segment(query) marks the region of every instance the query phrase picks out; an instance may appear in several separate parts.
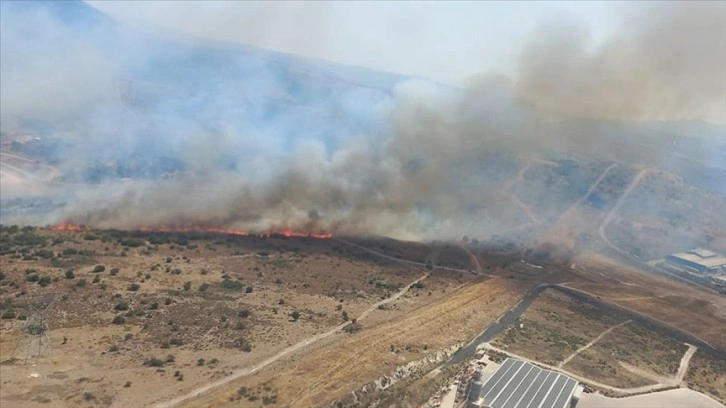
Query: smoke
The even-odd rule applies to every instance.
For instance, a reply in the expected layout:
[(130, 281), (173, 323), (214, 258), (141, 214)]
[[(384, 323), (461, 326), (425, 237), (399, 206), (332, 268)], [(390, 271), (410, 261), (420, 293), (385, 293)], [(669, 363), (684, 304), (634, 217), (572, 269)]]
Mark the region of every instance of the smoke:
[[(544, 148), (575, 148), (598, 156), (606, 141), (594, 141), (587, 126), (574, 138), (562, 117), (601, 119), (670, 119), (719, 117), (724, 113), (726, 4), (660, 5), (635, 19), (636, 28), (628, 28), (593, 51), (589, 50), (581, 28), (562, 21), (543, 26), (523, 50), (516, 78), (482, 75), (464, 89), (253, 50), (186, 42), (117, 25), (107, 30), (105, 21), (88, 26), (69, 26), (45, 11), (2, 12), (2, 116), (22, 118), (26, 127), (53, 114), (64, 116), (64, 128), (75, 142), (58, 152), (60, 168), (69, 176), (59, 187), (64, 208), (21, 220), (36, 223), (68, 222), (110, 228), (194, 225), (266, 231), (290, 228), (303, 231), (385, 235), (408, 239), (459, 238), (465, 230), (498, 231), (522, 222), (513, 213), (521, 210), (502, 194), (501, 178), (514, 177), (527, 158), (540, 155)], [(503, 159), (501, 167), (490, 164)]]
[(549, 21), (541, 27), (521, 53), (515, 92), (521, 99), (542, 109), (559, 114), (600, 119), (645, 120), (704, 119), (726, 124), (726, 2), (694, 2), (655, 2), (640, 6), (617, 33), (593, 50), (589, 49), (587, 29), (576, 21)]

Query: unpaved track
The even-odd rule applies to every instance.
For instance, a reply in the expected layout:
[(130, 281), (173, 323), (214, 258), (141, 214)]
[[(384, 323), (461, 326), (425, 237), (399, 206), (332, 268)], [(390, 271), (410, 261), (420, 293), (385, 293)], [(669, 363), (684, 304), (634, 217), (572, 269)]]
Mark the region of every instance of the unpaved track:
[[(156, 404), (155, 408), (165, 408), (174, 407), (184, 402), (197, 397), (209, 391), (222, 386), (242, 377), (255, 373), (282, 358), (290, 354), (300, 350), (316, 342), (331, 336), (344, 328), (350, 323), (346, 322), (338, 325), (323, 333), (311, 337), (297, 343), (285, 349), (273, 356), (251, 367), (244, 368), (236, 371), (231, 375), (197, 388), (186, 394), (169, 401)], [(405, 294), (413, 285), (427, 278), (431, 272), (426, 272), (419, 278), (411, 282), (394, 295), (386, 299), (380, 301), (374, 304), (360, 314), (357, 318), (358, 321), (365, 319), (370, 313), (376, 310), (380, 306), (395, 301)]]
[(680, 362), (679, 369), (677, 373), (676, 378), (677, 383), (681, 383), (685, 377), (688, 370), (690, 364), (690, 360), (697, 350), (697, 347), (689, 344), (685, 344), (688, 346), (688, 350), (684, 354)]
[(565, 365), (575, 357), (582, 352), (588, 349), (593, 345), (600, 340), (606, 335), (615, 329), (631, 322), (631, 320), (627, 320), (619, 324), (611, 327), (610, 327), (584, 346), (580, 348), (573, 353), (564, 360), (556, 366), (560, 368)]
[(630, 184), (621, 196), (598, 228), (598, 232), (602, 240), (613, 249), (622, 254), (630, 255), (628, 252), (616, 246), (606, 237), (605, 230), (626, 199), (629, 194), (639, 185), (641, 180), (650, 172), (650, 168), (644, 168), (634, 177)]

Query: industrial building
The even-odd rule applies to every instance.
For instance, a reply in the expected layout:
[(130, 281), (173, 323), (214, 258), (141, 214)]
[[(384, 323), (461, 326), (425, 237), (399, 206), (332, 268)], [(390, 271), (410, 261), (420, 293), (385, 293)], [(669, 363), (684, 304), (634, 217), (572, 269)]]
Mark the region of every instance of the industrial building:
[(582, 390), (577, 381), (560, 373), (540, 368), (530, 363), (520, 360), (507, 358), (497, 371), (488, 378), (478, 378), (473, 383), (469, 394), (468, 403), (468, 408), (570, 408), (575, 406)]
[(695, 249), (680, 253), (672, 254), (667, 256), (666, 259), (670, 264), (691, 270), (693, 270), (704, 273), (712, 273), (722, 271), (726, 269), (726, 258), (718, 254), (706, 249)]

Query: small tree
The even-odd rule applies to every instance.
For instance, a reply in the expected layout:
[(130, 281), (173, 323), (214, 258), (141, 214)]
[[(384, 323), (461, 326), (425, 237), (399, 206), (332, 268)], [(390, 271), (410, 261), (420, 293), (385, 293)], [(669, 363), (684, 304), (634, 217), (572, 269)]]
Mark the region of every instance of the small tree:
[(301, 314), (296, 310), (297, 311), (293, 311), (290, 315), (294, 321), (296, 321), (300, 318)]

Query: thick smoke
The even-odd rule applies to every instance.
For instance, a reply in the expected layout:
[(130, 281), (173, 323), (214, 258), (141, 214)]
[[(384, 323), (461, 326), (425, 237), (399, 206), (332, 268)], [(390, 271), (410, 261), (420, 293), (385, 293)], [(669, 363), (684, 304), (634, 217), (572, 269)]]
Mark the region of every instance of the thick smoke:
[(559, 114), (601, 119), (648, 120), (705, 119), (726, 124), (726, 2), (692, 2), (654, 2), (638, 8), (638, 12), (628, 19), (616, 35), (591, 50), (588, 43), (587, 28), (575, 21), (551, 21), (543, 25), (521, 54), (516, 87), (518, 97), (542, 109)]
[(599, 119), (637, 119), (722, 118), (725, 107), (726, 4), (722, 3), (660, 5), (629, 24), (637, 24), (589, 52), (580, 30), (562, 22), (543, 28), (523, 50), (517, 78), (503, 80), (487, 77), (461, 89), (372, 72), (357, 72), (257, 51), (241, 55), (234, 47), (204, 46), (136, 32), (117, 26), (112, 30), (89, 29), (69, 28), (47, 14), (26, 11), (2, 14), (2, 116), (21, 117), (28, 123), (54, 112), (62, 114), (64, 128), (77, 143), (62, 151), (59, 167), (69, 174), (99, 162), (121, 164), (139, 157), (168, 157), (180, 163), (176, 170), (152, 177), (106, 178), (91, 185), (69, 181), (56, 185), (68, 205), (43, 217), (33, 216), (32, 223), (70, 222), (100, 227), (129, 228), (182, 225), (211, 226), (262, 232), (287, 228), (310, 232), (329, 231), (346, 234), (378, 234), (406, 238), (458, 238), (475, 223), (477, 230), (499, 230), (513, 204), (492, 189), (484, 168), (493, 151), (525, 159), (547, 146), (571, 144), (594, 149), (587, 131), (570, 139), (556, 118), (572, 116)]

